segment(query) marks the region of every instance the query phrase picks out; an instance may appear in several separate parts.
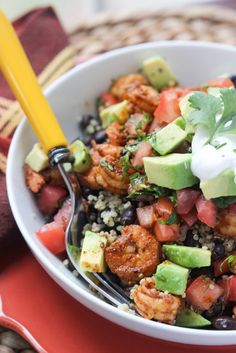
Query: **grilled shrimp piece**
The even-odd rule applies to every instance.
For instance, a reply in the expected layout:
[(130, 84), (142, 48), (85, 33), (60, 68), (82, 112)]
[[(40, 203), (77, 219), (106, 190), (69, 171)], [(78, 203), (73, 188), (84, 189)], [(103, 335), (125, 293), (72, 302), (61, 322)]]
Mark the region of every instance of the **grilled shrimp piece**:
[(182, 300), (178, 297), (174, 295), (162, 292), (161, 292), (155, 288), (155, 281), (153, 277), (149, 277), (141, 280), (139, 285), (134, 286), (131, 291), (131, 298), (134, 300), (136, 309), (144, 318), (149, 319), (153, 319), (165, 323), (170, 324), (174, 324), (175, 319), (177, 314), (180, 310), (182, 306)]
[(100, 184), (99, 185), (96, 179), (97, 176), (100, 171), (100, 166), (98, 165), (94, 165), (86, 172), (78, 176), (81, 185), (86, 186), (94, 190), (99, 190), (102, 188)]
[(227, 237), (236, 237), (236, 216), (235, 214), (231, 214), (225, 211), (222, 211), (218, 216), (218, 222), (215, 229), (218, 234)]
[(119, 162), (116, 157), (111, 156), (107, 156), (103, 158), (102, 158), (100, 162), (100, 168), (96, 177), (96, 182), (100, 185), (106, 190), (116, 194), (126, 194), (128, 189), (129, 181), (129, 180), (128, 176), (124, 177), (123, 176), (123, 167)]
[(34, 193), (36, 193), (40, 191), (46, 182), (44, 177), (39, 173), (35, 172), (29, 165), (25, 165), (24, 168), (24, 172), (26, 184), (29, 189)]
[(126, 135), (122, 130), (122, 126), (119, 122), (115, 121), (105, 130), (105, 132), (108, 137), (108, 138), (112, 145), (119, 146), (124, 146), (126, 143)]
[(131, 74), (129, 75), (120, 77), (119, 79), (115, 81), (111, 88), (111, 94), (118, 98), (120, 100), (126, 99), (127, 93), (127, 92), (131, 86), (132, 88), (143, 84), (148, 84), (147, 80), (142, 75), (138, 74)]
[(101, 157), (111, 156), (115, 158), (119, 158), (121, 153), (121, 148), (118, 146), (114, 145), (110, 143), (106, 143), (106, 142), (101, 144), (97, 144), (95, 143), (97, 142), (93, 141), (92, 142), (93, 151), (94, 151), (98, 152)]
[(113, 85), (111, 89), (112, 94), (121, 100), (127, 99), (132, 105), (134, 113), (135, 112), (141, 113), (145, 112), (153, 114), (155, 110), (159, 103), (159, 93), (155, 89), (148, 85), (147, 81), (145, 79), (142, 75), (137, 74), (135, 75), (130, 75), (121, 78), (116, 81)]
[(160, 256), (159, 252), (160, 248), (159, 244), (153, 235), (146, 229), (138, 225), (130, 225), (123, 228), (121, 236), (108, 247), (105, 250), (105, 258), (110, 270), (118, 276), (124, 284), (131, 285), (139, 281), (142, 277), (152, 275), (160, 261)]
[(133, 109), (135, 113), (141, 113), (146, 112), (152, 114), (153, 114), (155, 110), (159, 104), (159, 94), (155, 89), (150, 86), (145, 85), (142, 85), (128, 89), (126, 99), (133, 105)]

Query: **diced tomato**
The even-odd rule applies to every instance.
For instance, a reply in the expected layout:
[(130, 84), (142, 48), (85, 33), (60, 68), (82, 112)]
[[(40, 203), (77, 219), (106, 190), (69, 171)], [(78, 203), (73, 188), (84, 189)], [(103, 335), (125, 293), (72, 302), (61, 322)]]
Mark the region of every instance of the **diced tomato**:
[(147, 206), (140, 208), (138, 208), (136, 209), (137, 215), (138, 220), (140, 225), (145, 228), (151, 228), (153, 225), (156, 219), (154, 210), (153, 206), (149, 205), (151, 206)]
[(45, 185), (42, 189), (39, 195), (38, 202), (39, 209), (44, 213), (47, 214), (51, 214), (55, 212), (58, 208), (60, 204), (61, 201), (65, 198), (67, 194), (67, 190), (61, 187), (53, 185)]
[(167, 91), (163, 91), (160, 98), (160, 102), (154, 113), (154, 120), (156, 120), (159, 126), (160, 125), (165, 125), (171, 122), (175, 119), (180, 115), (180, 110), (179, 105), (178, 94), (173, 90), (169, 90)]
[(63, 204), (62, 208), (59, 209), (59, 210), (54, 217), (54, 221), (65, 230), (66, 230), (67, 225), (72, 212), (71, 205), (71, 199), (67, 199)]
[(166, 197), (161, 197), (154, 205), (155, 209), (158, 214), (162, 219), (166, 219), (172, 214), (174, 210), (174, 206), (170, 199)]
[(196, 205), (197, 212), (197, 216), (199, 220), (207, 225), (212, 228), (214, 228), (216, 224), (217, 207), (216, 207), (215, 203), (211, 200), (206, 200), (202, 194), (197, 200), (195, 205)]
[(100, 97), (105, 104), (110, 105), (116, 104), (118, 102), (116, 98), (112, 96), (109, 92), (105, 92), (101, 93)]
[(226, 262), (227, 257), (227, 256), (222, 259), (219, 259), (215, 261), (213, 265), (214, 269), (214, 274), (216, 277), (220, 276), (229, 272), (229, 265), (227, 261)]
[(208, 83), (207, 83), (209, 87), (217, 87), (222, 88), (226, 87), (225, 88), (234, 86), (233, 82), (228, 78), (218, 77), (220, 78), (216, 78), (208, 81)]
[(182, 215), (184, 214), (188, 214), (194, 206), (196, 201), (200, 195), (200, 192), (189, 188), (185, 188), (187, 189), (178, 190), (176, 193), (177, 199), (177, 204), (176, 211), (177, 213)]
[(229, 205), (228, 210), (229, 213), (232, 214), (236, 215), (236, 204), (231, 204), (233, 205)]
[(0, 152), (1, 152), (6, 155), (8, 154), (9, 146), (10, 148), (11, 139), (8, 137), (0, 136)]
[(133, 137), (137, 137), (140, 132), (144, 132), (146, 129), (149, 123), (148, 119), (145, 119), (144, 115), (139, 113), (134, 113), (136, 114), (132, 114), (130, 118), (128, 120), (125, 125), (125, 129), (128, 133), (129, 136)]
[(159, 222), (156, 222), (154, 228), (154, 233), (156, 237), (159, 242), (169, 242), (178, 241), (180, 236), (180, 229), (179, 225), (175, 224), (168, 225), (164, 224), (160, 224)]
[(150, 143), (145, 141), (144, 141), (140, 143), (133, 159), (132, 162), (133, 167), (142, 166), (143, 166), (143, 159), (144, 157), (148, 157), (152, 155), (152, 147)]
[(223, 288), (224, 292), (224, 299), (227, 303), (229, 301), (236, 302), (236, 275), (233, 275), (226, 278), (222, 279), (217, 283)]
[(37, 231), (36, 230), (36, 234), (40, 240), (48, 250), (55, 254), (58, 254), (64, 251), (65, 251), (65, 233), (62, 227), (59, 225), (54, 221), (53, 222), (43, 225), (41, 229)]
[(217, 300), (224, 292), (223, 288), (217, 284), (209, 278), (205, 276), (202, 275), (198, 277), (188, 286), (186, 293), (186, 298), (189, 304), (190, 304), (197, 309), (202, 310), (209, 310), (212, 306)]
[(195, 208), (193, 208), (190, 212), (186, 214), (182, 214), (181, 217), (188, 226), (191, 227), (197, 220), (197, 212)]

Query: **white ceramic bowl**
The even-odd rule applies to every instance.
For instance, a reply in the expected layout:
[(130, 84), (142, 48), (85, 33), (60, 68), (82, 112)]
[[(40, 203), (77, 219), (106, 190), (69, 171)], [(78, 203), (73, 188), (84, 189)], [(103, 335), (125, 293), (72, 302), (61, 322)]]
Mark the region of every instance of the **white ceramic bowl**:
[[(184, 85), (196, 85), (225, 73), (236, 73), (236, 48), (230, 46), (200, 42), (191, 42), (175, 41), (143, 44), (136, 46), (119, 49), (98, 57), (73, 69), (58, 80), (47, 89), (46, 94), (68, 139), (72, 140), (78, 136), (78, 116), (88, 112), (93, 113), (95, 98), (104, 90), (108, 88), (112, 79), (124, 74), (136, 72), (144, 59), (156, 55), (164, 56), (167, 60), (180, 83)], [(56, 282), (77, 300), (98, 314), (122, 326), (146, 335), (172, 341), (190, 344), (213, 345), (229, 345), (236, 344), (236, 336), (235, 331), (218, 331), (181, 328), (151, 321), (125, 313), (104, 302), (89, 291), (85, 285), (65, 268), (61, 262), (44, 248), (33, 234), (43, 223), (43, 219), (38, 210), (29, 191), (25, 185), (22, 167), (26, 156), (36, 139), (27, 121), (23, 119), (14, 136), (9, 153), (7, 176), (7, 189), (12, 210), (17, 223), (25, 239), (35, 256), (43, 267)]]

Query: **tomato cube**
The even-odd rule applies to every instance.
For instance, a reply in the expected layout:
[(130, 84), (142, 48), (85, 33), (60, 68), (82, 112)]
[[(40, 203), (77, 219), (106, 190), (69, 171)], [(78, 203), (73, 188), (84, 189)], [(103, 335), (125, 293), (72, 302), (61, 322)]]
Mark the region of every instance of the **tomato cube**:
[(205, 276), (202, 275), (198, 277), (188, 286), (186, 293), (186, 298), (189, 304), (190, 304), (197, 309), (202, 310), (209, 310), (212, 306), (217, 300), (224, 292), (223, 288), (217, 284), (209, 278)]

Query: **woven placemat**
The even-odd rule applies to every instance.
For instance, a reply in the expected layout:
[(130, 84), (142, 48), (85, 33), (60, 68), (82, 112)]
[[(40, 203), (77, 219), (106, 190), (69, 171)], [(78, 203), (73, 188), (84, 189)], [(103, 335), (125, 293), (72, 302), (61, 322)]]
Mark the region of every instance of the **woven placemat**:
[[(78, 58), (94, 55), (117, 48), (140, 43), (161, 40), (201, 40), (226, 43), (236, 45), (236, 11), (222, 6), (202, 6), (194, 7), (189, 7), (179, 8), (168, 10), (146, 10), (138, 11), (130, 10), (120, 11), (116, 13), (107, 12), (96, 15), (79, 22), (76, 30), (70, 34), (71, 47), (65, 50), (52, 62), (39, 79), (44, 88), (60, 75), (73, 66), (74, 62), (74, 51)], [(4, 99), (0, 97), (0, 135), (7, 137), (11, 136), (21, 119), (23, 115), (18, 103)], [(0, 153), (0, 171), (5, 171), (6, 167), (6, 159), (4, 155)]]
[(231, 44), (236, 45), (236, 11), (222, 6), (201, 6), (199, 7), (187, 7), (168, 10), (156, 10), (130, 11), (123, 11), (116, 13), (107, 12), (82, 21), (78, 25), (76, 30), (70, 36), (72, 44), (74, 45), (78, 54), (83, 55), (92, 55), (104, 52), (112, 49), (134, 44), (152, 41), (165, 40), (203, 40)]

